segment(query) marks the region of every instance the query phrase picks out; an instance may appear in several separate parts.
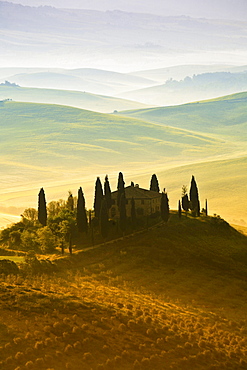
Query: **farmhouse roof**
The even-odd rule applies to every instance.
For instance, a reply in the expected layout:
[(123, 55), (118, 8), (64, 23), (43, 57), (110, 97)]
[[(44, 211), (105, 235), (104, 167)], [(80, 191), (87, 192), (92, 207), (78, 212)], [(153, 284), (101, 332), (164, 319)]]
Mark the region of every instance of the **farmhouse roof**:
[[(159, 198), (161, 195), (161, 193), (156, 192), (141, 188), (137, 186), (129, 186), (125, 187), (125, 193), (126, 199), (131, 199), (132, 197), (135, 199), (150, 199)], [(112, 197), (113, 199), (117, 197), (117, 191), (113, 191), (115, 192), (112, 192)]]

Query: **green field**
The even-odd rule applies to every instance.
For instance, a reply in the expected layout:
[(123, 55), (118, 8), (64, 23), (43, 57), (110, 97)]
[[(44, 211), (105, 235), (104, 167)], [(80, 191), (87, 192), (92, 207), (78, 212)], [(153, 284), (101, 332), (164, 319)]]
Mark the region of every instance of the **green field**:
[(153, 108), (122, 112), (119, 114), (126, 116), (136, 118), (147, 121), (184, 129), (210, 134), (218, 135), (219, 137), (226, 138), (230, 140), (246, 141), (247, 137), (247, 123), (246, 112), (247, 92), (235, 94), (220, 98), (177, 106)]

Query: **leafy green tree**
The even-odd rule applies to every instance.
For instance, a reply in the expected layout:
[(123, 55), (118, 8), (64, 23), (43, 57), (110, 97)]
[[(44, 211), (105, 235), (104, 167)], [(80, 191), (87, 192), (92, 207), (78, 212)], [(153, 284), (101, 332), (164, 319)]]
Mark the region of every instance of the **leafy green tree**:
[[(21, 239), (22, 232), (25, 230), (26, 225), (25, 224), (22, 219), (22, 221), (18, 222), (14, 224), (9, 227), (5, 228), (4, 229), (0, 231), (0, 243), (6, 245), (13, 247), (13, 244), (15, 236), (14, 237), (12, 240), (12, 233), (18, 233), (20, 236)], [(18, 241), (18, 245), (19, 245), (21, 241), (19, 240)], [(13, 234), (16, 235), (18, 234)], [(19, 237), (17, 238), (19, 239)]]
[(198, 216), (200, 215), (200, 208), (199, 195), (197, 186), (196, 181), (194, 177), (195, 176), (192, 176), (190, 190), (190, 208), (193, 213)]
[(74, 217), (71, 215), (69, 216), (68, 214), (68, 217), (61, 222), (60, 225), (60, 233), (63, 237), (63, 238), (68, 244), (69, 253), (72, 254), (72, 242), (74, 234), (75, 234), (76, 224)]
[(159, 192), (160, 190), (158, 180), (156, 174), (153, 174), (151, 178), (150, 185), (150, 190), (152, 191)]
[(36, 209), (34, 208), (27, 208), (27, 210), (26, 208), (21, 216), (25, 219), (30, 220), (28, 221), (34, 222), (38, 220), (38, 213)]
[(126, 208), (126, 202), (125, 193), (122, 193), (120, 200), (120, 204), (119, 211), (120, 215), (119, 220), (120, 231), (121, 230), (123, 234), (123, 236), (126, 230), (127, 223)]
[(49, 227), (52, 231), (56, 238), (57, 245), (61, 247), (62, 253), (64, 252), (64, 247), (65, 249), (66, 244), (69, 244), (69, 249), (72, 254), (72, 242), (73, 238), (76, 234), (77, 229), (76, 225), (76, 221), (75, 212), (70, 211), (66, 206), (65, 208), (61, 208), (61, 209), (58, 214), (49, 217), (48, 221), (48, 225)]
[(47, 224), (47, 213), (46, 202), (44, 190), (42, 187), (41, 189), (38, 196), (38, 219), (40, 223), (44, 226), (48, 225)]
[(37, 235), (34, 231), (28, 230), (24, 230), (21, 235), (21, 248), (27, 251), (32, 250), (39, 251), (39, 244), (37, 239)]
[(166, 192), (164, 191), (162, 192), (161, 201), (161, 208), (160, 206), (161, 213), (161, 217), (164, 222), (167, 222), (169, 218), (169, 200)]
[(44, 227), (37, 230), (37, 241), (39, 245), (42, 252), (45, 253), (54, 253), (57, 245), (56, 243), (56, 239), (51, 229), (47, 226)]
[(104, 240), (107, 238), (109, 230), (108, 210), (107, 206), (107, 202), (105, 198), (103, 198), (101, 205), (101, 209), (99, 223), (101, 236), (102, 236)]
[(48, 217), (49, 215), (48, 219), (49, 218), (53, 217), (58, 216), (58, 215), (61, 211), (67, 208), (68, 209), (66, 200), (61, 199), (57, 201), (52, 201), (48, 203), (47, 209)]
[(95, 192), (94, 203), (94, 207), (95, 217), (99, 218), (100, 216), (101, 204), (103, 197), (103, 191), (101, 181), (99, 177), (98, 176), (95, 185)]
[(108, 212), (109, 210), (110, 209), (112, 205), (111, 190), (109, 180), (107, 175), (106, 174), (104, 185), (104, 194), (106, 201)]
[(119, 172), (118, 180), (117, 191), (118, 191), (117, 196), (117, 204), (119, 208), (120, 211), (120, 202), (122, 194), (124, 194), (125, 197), (125, 187), (124, 189), (125, 183), (123, 177), (123, 176), (122, 172)]
[(87, 233), (88, 229), (88, 224), (87, 215), (85, 207), (85, 200), (83, 192), (81, 186), (78, 191), (77, 211), (77, 216), (76, 218), (78, 230), (81, 234), (83, 232)]

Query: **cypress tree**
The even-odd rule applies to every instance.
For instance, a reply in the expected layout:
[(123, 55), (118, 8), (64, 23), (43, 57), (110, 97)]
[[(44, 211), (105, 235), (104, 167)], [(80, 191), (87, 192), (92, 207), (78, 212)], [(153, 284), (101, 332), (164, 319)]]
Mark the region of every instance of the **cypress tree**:
[(81, 232), (79, 233), (86, 232), (87, 234), (88, 228), (88, 223), (86, 211), (85, 206), (85, 200), (83, 192), (81, 186), (78, 191), (77, 210), (77, 219), (76, 217), (78, 231)]
[(200, 207), (199, 198), (198, 190), (196, 182), (194, 177), (193, 175), (191, 180), (190, 195), (190, 209), (198, 215), (199, 215), (200, 211)]
[(189, 201), (188, 194), (184, 194), (186, 195), (182, 196), (182, 206), (183, 210), (187, 213), (189, 209)]
[(119, 172), (118, 180), (117, 191), (118, 189), (117, 198), (117, 204), (120, 210), (120, 202), (122, 194), (126, 195), (125, 194), (125, 190), (124, 187), (125, 183), (124, 181), (122, 172)]
[(106, 239), (108, 235), (109, 229), (108, 213), (107, 202), (105, 198), (104, 197), (101, 203), (101, 207), (99, 223), (101, 236), (104, 238), (102, 239)]
[(95, 185), (95, 190), (94, 207), (95, 217), (99, 218), (100, 216), (101, 204), (103, 197), (103, 191), (101, 182), (99, 177), (98, 176)]
[(178, 215), (180, 219), (182, 214), (181, 203), (179, 199), (178, 206)]
[(132, 228), (135, 229), (136, 225), (136, 216), (135, 201), (133, 197), (132, 196), (131, 203), (131, 216)]
[(169, 218), (169, 200), (166, 192), (162, 192), (161, 201), (161, 208), (160, 206), (161, 212), (161, 217), (164, 222), (167, 222)]
[(75, 210), (74, 209), (74, 199), (72, 194), (69, 190), (69, 195), (67, 201), (67, 208), (71, 211)]
[(126, 207), (126, 202), (125, 193), (122, 193), (120, 200), (120, 205), (119, 209), (120, 215), (119, 222), (120, 228), (123, 234), (125, 233), (127, 224)]
[(47, 213), (46, 202), (44, 190), (42, 187), (38, 195), (38, 219), (40, 223), (44, 226), (48, 225), (47, 224)]
[(150, 185), (150, 190), (152, 191), (159, 192), (160, 190), (158, 180), (156, 175), (154, 173), (151, 178)]
[(205, 203), (205, 215), (208, 216), (208, 203), (206, 198)]
[(104, 194), (106, 201), (108, 212), (109, 210), (110, 209), (112, 205), (111, 190), (109, 180), (108, 181), (108, 177), (106, 174), (104, 185)]

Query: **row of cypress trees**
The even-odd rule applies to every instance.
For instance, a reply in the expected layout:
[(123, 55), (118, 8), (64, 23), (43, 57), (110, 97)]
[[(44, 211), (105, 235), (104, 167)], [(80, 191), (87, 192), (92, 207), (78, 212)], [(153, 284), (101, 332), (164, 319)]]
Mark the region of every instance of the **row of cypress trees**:
[[(106, 174), (104, 185), (104, 191), (99, 177), (97, 177), (95, 185), (94, 206), (94, 216), (98, 223), (101, 235), (104, 239), (107, 237), (109, 229), (109, 211), (112, 205), (111, 190), (108, 177)], [(196, 182), (194, 176), (192, 176), (190, 191), (188, 197), (186, 185), (182, 187), (182, 198), (178, 205), (178, 213), (181, 218), (182, 209), (187, 213), (190, 209), (196, 216), (200, 216), (200, 207), (199, 194)], [(123, 234), (126, 230), (127, 222), (125, 188), (125, 184), (122, 172), (120, 172), (118, 178), (117, 191), (117, 204), (119, 212), (119, 226)], [(84, 194), (80, 186), (78, 193), (76, 215), (76, 222), (79, 233), (88, 232), (88, 220), (91, 224), (92, 218), (91, 210), (89, 212), (89, 219), (86, 211)], [(44, 190), (42, 187), (38, 196), (38, 220), (43, 226), (47, 226), (47, 212), (45, 194)], [(168, 222), (170, 212), (168, 196), (164, 188), (164, 190), (161, 194), (160, 212), (163, 222)], [(150, 191), (160, 192), (159, 182), (156, 175), (153, 173), (150, 183)], [(131, 221), (134, 229), (136, 222), (136, 218), (135, 201), (132, 197), (131, 202)], [(67, 204), (70, 210), (74, 211), (74, 200), (72, 194), (70, 193)], [(206, 203), (206, 216), (207, 214), (207, 201)]]

